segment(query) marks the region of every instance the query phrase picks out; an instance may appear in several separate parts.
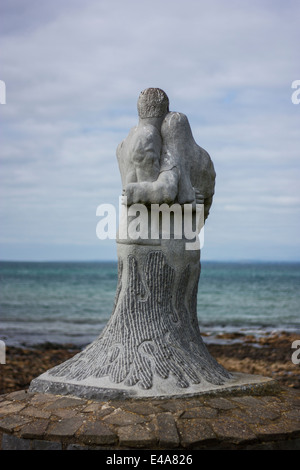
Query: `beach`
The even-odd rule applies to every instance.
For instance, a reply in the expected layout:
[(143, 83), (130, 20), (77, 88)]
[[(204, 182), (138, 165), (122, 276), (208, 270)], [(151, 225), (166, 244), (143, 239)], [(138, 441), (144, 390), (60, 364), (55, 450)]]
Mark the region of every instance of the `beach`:
[[(1, 320), (0, 339), (6, 344), (6, 364), (0, 364), (0, 390), (2, 394), (28, 388), (31, 380), (49, 369), (73, 356), (96, 338), (104, 329), (112, 313), (117, 283), (117, 262), (94, 262), (0, 262), (1, 293), (0, 298), (0, 312)], [(299, 297), (300, 263), (263, 263), (203, 262), (199, 287), (197, 309), (201, 334), (211, 354), (229, 371), (262, 375), (277, 379), (281, 384), (300, 390), (300, 365), (292, 363), (292, 342), (300, 339)]]
[[(203, 339), (212, 355), (228, 370), (265, 376), (275, 379), (283, 386), (292, 388), (300, 391), (300, 364), (293, 364), (292, 359), (293, 350), (292, 343), (296, 340), (300, 340), (300, 335), (282, 331), (278, 332), (267, 332), (259, 337), (253, 335), (240, 333), (219, 333), (217, 338), (211, 340), (209, 332), (202, 332)], [(56, 365), (75, 355), (80, 349), (71, 344), (42, 343), (33, 347), (20, 347), (8, 346), (6, 352), (6, 364), (1, 364), (0, 387), (0, 394), (9, 393), (15, 391), (28, 389), (31, 380)]]

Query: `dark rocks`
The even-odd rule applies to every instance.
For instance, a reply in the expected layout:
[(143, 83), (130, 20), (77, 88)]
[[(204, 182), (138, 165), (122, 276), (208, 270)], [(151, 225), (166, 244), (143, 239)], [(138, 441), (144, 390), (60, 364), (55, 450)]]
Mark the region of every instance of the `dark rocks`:
[(210, 407), (204, 406), (197, 408), (193, 408), (183, 413), (180, 418), (182, 419), (201, 418), (214, 418), (216, 417), (218, 413), (216, 409)]
[(181, 443), (184, 448), (195, 448), (202, 447), (209, 444), (214, 442), (216, 440), (216, 436), (213, 431), (211, 426), (207, 420), (203, 420), (198, 418), (199, 419), (188, 419), (180, 420), (178, 423), (180, 438)]
[(159, 446), (163, 448), (171, 448), (178, 447), (180, 443), (180, 439), (178, 433), (174, 416), (170, 413), (162, 413), (156, 415), (157, 431), (157, 437)]
[(156, 444), (156, 438), (154, 432), (154, 427), (149, 424), (134, 424), (136, 425), (123, 426), (118, 429), (119, 445), (122, 447), (149, 449), (153, 448)]
[(235, 420), (233, 420), (231, 416), (225, 416), (214, 420), (211, 424), (214, 431), (220, 440), (225, 442), (228, 441), (231, 443), (238, 444), (245, 442), (255, 442), (256, 437), (250, 426), (246, 422)]
[(122, 410), (122, 409), (119, 408), (115, 410), (112, 413), (107, 416), (106, 416), (102, 419), (107, 423), (120, 426), (133, 425), (145, 422), (145, 417), (132, 412)]
[(108, 444), (112, 445), (117, 443), (117, 434), (113, 431), (111, 427), (100, 421), (96, 421), (94, 422), (89, 422), (85, 424), (82, 433), (82, 442), (86, 444), (93, 445), (93, 444), (100, 445), (108, 445)]
[(39, 439), (45, 436), (46, 431), (48, 426), (48, 423), (46, 419), (41, 419), (33, 421), (32, 421), (24, 425), (20, 430), (20, 436), (25, 439)]

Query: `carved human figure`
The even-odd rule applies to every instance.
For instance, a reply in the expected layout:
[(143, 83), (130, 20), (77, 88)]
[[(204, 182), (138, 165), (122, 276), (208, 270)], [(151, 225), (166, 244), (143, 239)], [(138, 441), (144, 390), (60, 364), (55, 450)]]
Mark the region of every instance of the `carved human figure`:
[(213, 164), (208, 153), (196, 143), (193, 137), (187, 117), (183, 113), (169, 112), (169, 100), (164, 91), (157, 88), (149, 88), (141, 92), (138, 101), (138, 108), (139, 120), (138, 125), (132, 129), (127, 137), (117, 148), (117, 155), (123, 186), (123, 193), (127, 198), (128, 206), (134, 203), (155, 204), (178, 202), (180, 204), (193, 203), (204, 204), (205, 218), (207, 218), (212, 202), (215, 183), (215, 172)]

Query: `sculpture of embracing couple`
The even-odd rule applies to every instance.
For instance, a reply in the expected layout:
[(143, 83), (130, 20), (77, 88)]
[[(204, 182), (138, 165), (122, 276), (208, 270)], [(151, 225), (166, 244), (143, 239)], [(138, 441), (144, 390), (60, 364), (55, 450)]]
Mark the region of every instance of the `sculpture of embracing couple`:
[[(200, 272), (200, 250), (186, 250), (184, 239), (172, 239), (146, 240), (144, 244), (134, 240), (122, 240), (117, 240), (118, 266), (118, 282), (113, 310), (109, 321), (99, 337), (74, 357), (50, 370), (32, 382), (32, 390), (68, 393), (98, 398), (163, 396), (199, 393), (205, 390), (225, 384), (232, 376), (210, 354), (201, 337), (197, 313), (197, 295)], [(122, 182), (123, 194), (129, 207), (135, 204), (142, 204), (148, 207), (154, 204), (169, 204), (189, 205), (197, 210), (197, 204), (204, 204), (204, 220), (208, 215), (214, 194), (215, 176), (214, 166), (207, 152), (197, 145), (193, 137), (187, 117), (181, 113), (169, 111), (169, 101), (165, 92), (158, 88), (148, 88), (141, 93), (138, 100), (139, 122), (117, 148), (117, 156)]]

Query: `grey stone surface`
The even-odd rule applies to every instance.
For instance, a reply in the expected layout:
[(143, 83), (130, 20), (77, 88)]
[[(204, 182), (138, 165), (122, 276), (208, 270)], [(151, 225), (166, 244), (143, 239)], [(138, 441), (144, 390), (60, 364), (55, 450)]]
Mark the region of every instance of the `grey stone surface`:
[(76, 432), (82, 425), (84, 420), (80, 417), (72, 417), (74, 418), (69, 418), (62, 420), (50, 425), (48, 429), (47, 430), (46, 435), (50, 437), (58, 437), (73, 436)]
[(82, 434), (82, 441), (87, 444), (100, 444), (104, 445), (111, 444), (115, 444), (117, 441), (117, 435), (107, 424), (100, 421), (94, 422), (89, 422), (85, 424)]
[(31, 440), (27, 438), (20, 438), (13, 435), (3, 434), (2, 441), (2, 450), (22, 450), (20, 451), (27, 450), (62, 450), (62, 444), (59, 442), (50, 441), (42, 440)]
[(31, 390), (41, 393), (66, 394), (93, 399), (106, 400), (113, 400), (128, 399), (132, 398), (139, 399), (154, 397), (165, 398), (176, 397), (205, 395), (209, 393), (213, 395), (233, 393), (240, 389), (245, 392), (254, 393), (260, 389), (268, 388), (271, 390), (278, 388), (276, 382), (269, 378), (241, 373), (232, 373), (231, 378), (223, 385), (214, 385), (202, 382), (200, 386), (192, 385), (187, 389), (178, 388), (172, 381), (170, 387), (168, 382), (160, 381), (156, 389), (151, 388), (147, 390), (143, 390), (129, 387), (125, 390), (124, 384), (114, 384), (114, 388), (103, 388), (103, 382), (96, 379), (89, 379), (82, 383), (79, 381), (66, 382), (63, 378), (54, 382), (53, 378), (46, 371), (39, 379), (35, 379), (31, 384)]
[(72, 407), (75, 407), (86, 403), (86, 401), (81, 400), (77, 398), (67, 397), (59, 397), (52, 403), (48, 405), (46, 409), (49, 410), (56, 409), (54, 410)]
[(29, 416), (37, 418), (48, 418), (52, 415), (51, 414), (49, 411), (45, 410), (40, 410), (38, 407), (34, 406), (29, 406), (31, 407), (27, 407), (22, 413), (23, 416)]
[(204, 406), (199, 408), (193, 409), (186, 411), (182, 414), (181, 419), (204, 418), (215, 418), (217, 415), (217, 410), (213, 408)]
[(58, 450), (62, 450), (62, 444), (59, 442), (43, 440), (33, 440), (32, 443), (31, 450), (53, 450), (57, 451)]
[(13, 435), (5, 434), (4, 432), (2, 439), (2, 450), (30, 450), (31, 448), (31, 444), (29, 440), (24, 439), (17, 437)]
[(113, 424), (119, 424), (119, 426), (135, 425), (136, 424), (145, 422), (146, 419), (145, 416), (141, 416), (133, 412), (120, 409), (116, 409), (114, 412), (109, 415), (104, 417), (103, 419), (106, 423)]
[(134, 425), (123, 426), (119, 428), (118, 433), (119, 442), (121, 446), (132, 448), (150, 448), (156, 445), (156, 439), (154, 431), (154, 427), (146, 424), (136, 424)]
[(194, 419), (188, 419), (180, 420), (178, 424), (178, 428), (181, 442), (182, 446), (186, 448), (194, 448), (200, 445), (206, 445), (210, 442), (216, 440), (216, 436), (209, 422), (202, 419), (192, 418)]
[(22, 427), (20, 431), (20, 435), (22, 438), (33, 439), (41, 437), (45, 435), (47, 429), (49, 424), (48, 419), (37, 419), (32, 422), (28, 423), (23, 426)]
[(74, 450), (76, 451), (80, 450), (78, 451), (85, 450), (90, 450), (89, 447), (90, 446), (84, 445), (75, 444), (71, 444), (67, 446), (66, 450)]
[[(280, 389), (272, 393), (267, 389), (256, 390), (255, 394), (249, 395), (239, 388), (238, 396), (214, 397), (209, 394), (203, 396), (162, 399), (137, 399), (101, 401), (83, 400), (71, 408), (52, 408), (50, 418), (25, 417), (20, 415), (35, 404), (41, 412), (55, 402), (59, 407), (62, 403), (57, 396), (33, 394), (31, 400), (19, 400), (25, 407), (15, 413), (11, 405), (17, 402), (11, 394), (7, 394), (4, 401), (9, 407), (9, 413), (0, 419), (0, 434), (3, 433), (2, 448), (6, 450), (21, 449), (36, 450), (109, 449), (113, 450), (130, 449), (256, 449), (298, 449), (300, 434), (299, 406), (300, 402), (299, 391)], [(73, 418), (59, 418), (57, 411), (74, 411)], [(109, 415), (103, 416), (98, 412), (105, 409), (109, 411)], [(107, 419), (111, 414), (112, 420)]]
[(214, 431), (217, 437), (221, 437), (226, 440), (229, 440), (234, 443), (240, 443), (246, 441), (250, 442), (256, 438), (255, 434), (249, 426), (249, 424), (245, 422), (237, 420), (233, 421), (230, 416), (225, 416), (215, 420), (211, 423), (213, 431)]
[(178, 433), (174, 416), (170, 413), (161, 413), (156, 416), (157, 425), (157, 429), (158, 443), (160, 447), (165, 448), (174, 448), (178, 446), (180, 442), (180, 439)]
[(16, 429), (20, 428), (26, 424), (31, 422), (32, 421), (30, 418), (21, 416), (15, 412), (10, 412), (13, 414), (10, 414), (0, 420), (0, 429), (4, 429), (7, 432), (11, 432)]
[(0, 417), (7, 415), (13, 412), (16, 413), (20, 411), (24, 408), (24, 404), (16, 403), (8, 404), (4, 402), (5, 403), (1, 403), (2, 406), (0, 408)]
[(218, 409), (225, 409), (223, 410), (229, 409), (236, 408), (237, 405), (233, 403), (227, 399), (222, 397), (217, 397), (219, 398), (214, 398), (209, 400), (209, 406)]

